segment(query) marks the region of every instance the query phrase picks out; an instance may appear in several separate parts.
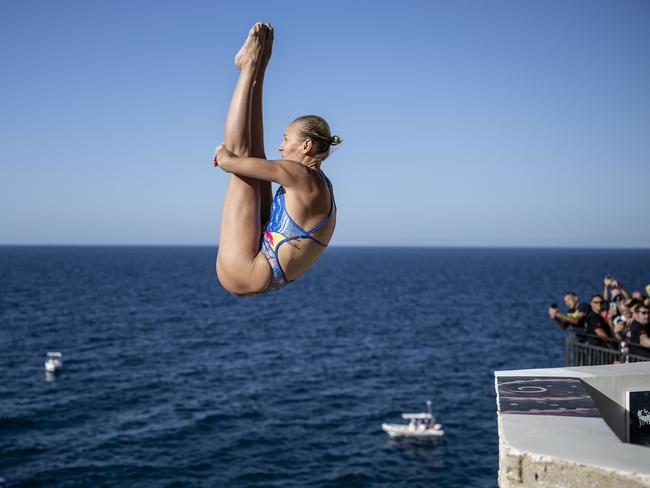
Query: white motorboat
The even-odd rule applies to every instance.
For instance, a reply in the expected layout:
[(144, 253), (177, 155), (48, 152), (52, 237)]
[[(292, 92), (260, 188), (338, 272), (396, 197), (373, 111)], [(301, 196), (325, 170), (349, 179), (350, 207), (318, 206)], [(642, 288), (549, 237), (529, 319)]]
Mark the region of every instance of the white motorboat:
[(440, 437), (444, 435), (441, 423), (436, 423), (436, 419), (431, 412), (431, 402), (427, 400), (427, 404), (429, 412), (425, 413), (402, 413), (401, 417), (410, 422), (407, 424), (395, 424), (383, 423), (382, 428), (390, 437)]
[(46, 372), (53, 373), (58, 371), (62, 366), (62, 354), (59, 352), (48, 352), (46, 359), (44, 364)]

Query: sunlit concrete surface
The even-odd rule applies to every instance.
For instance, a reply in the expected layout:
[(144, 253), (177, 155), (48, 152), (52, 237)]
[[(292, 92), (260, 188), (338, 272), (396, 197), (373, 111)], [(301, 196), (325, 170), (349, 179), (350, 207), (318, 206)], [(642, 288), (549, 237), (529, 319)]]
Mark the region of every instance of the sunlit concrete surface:
[(650, 447), (624, 443), (626, 433), (625, 391), (630, 390), (650, 390), (650, 362), (605, 366), (521, 370), (495, 372), (497, 393), (500, 460), (499, 465), (499, 483), (500, 487), (650, 487)]

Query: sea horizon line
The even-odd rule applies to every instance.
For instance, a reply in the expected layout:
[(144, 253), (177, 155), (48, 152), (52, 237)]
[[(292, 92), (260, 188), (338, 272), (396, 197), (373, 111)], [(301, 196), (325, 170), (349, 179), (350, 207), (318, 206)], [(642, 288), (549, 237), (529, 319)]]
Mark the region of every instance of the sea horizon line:
[[(571, 245), (510, 245), (506, 244), (500, 245), (451, 245), (423, 244), (419, 245), (407, 244), (335, 244), (327, 247), (331, 249), (360, 249), (364, 248), (371, 249), (430, 249), (451, 250), (455, 249), (478, 250), (508, 250), (573, 250), (646, 251), (650, 250), (650, 246), (646, 247), (638, 246), (609, 246)], [(131, 248), (211, 248), (218, 249), (217, 244), (203, 244), (175, 243), (171, 244), (151, 243), (0, 243), (0, 248)]]

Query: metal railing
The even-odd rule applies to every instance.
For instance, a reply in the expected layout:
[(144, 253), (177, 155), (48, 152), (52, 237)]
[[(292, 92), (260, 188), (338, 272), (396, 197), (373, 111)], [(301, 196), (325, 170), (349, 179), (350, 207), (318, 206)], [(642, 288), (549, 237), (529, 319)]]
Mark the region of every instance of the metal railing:
[(596, 335), (579, 332), (568, 336), (565, 342), (565, 366), (585, 366), (627, 363), (645, 361), (650, 361), (650, 349), (648, 349), (648, 356), (641, 355), (630, 351), (630, 349), (635, 352), (635, 348), (643, 348), (638, 344), (624, 342), (614, 339), (601, 337)]

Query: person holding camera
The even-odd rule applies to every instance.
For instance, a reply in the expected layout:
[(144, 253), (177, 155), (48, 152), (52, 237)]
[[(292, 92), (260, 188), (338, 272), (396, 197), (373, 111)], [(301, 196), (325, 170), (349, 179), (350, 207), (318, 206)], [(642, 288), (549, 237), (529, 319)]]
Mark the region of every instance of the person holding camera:
[(568, 310), (566, 314), (559, 311), (557, 304), (551, 304), (551, 305), (548, 311), (550, 318), (554, 320), (563, 330), (571, 326), (581, 331), (585, 330), (585, 325), (587, 317), (591, 311), (591, 307), (585, 303), (581, 303), (576, 293), (569, 291), (564, 294), (563, 300)]
[[(604, 285), (603, 296), (606, 301), (613, 300), (618, 296), (622, 294), (622, 299), (627, 300), (630, 298), (630, 295), (626, 289), (622, 286), (618, 280), (607, 274), (604, 279)], [(610, 293), (610, 286), (611, 288), (611, 296)]]

